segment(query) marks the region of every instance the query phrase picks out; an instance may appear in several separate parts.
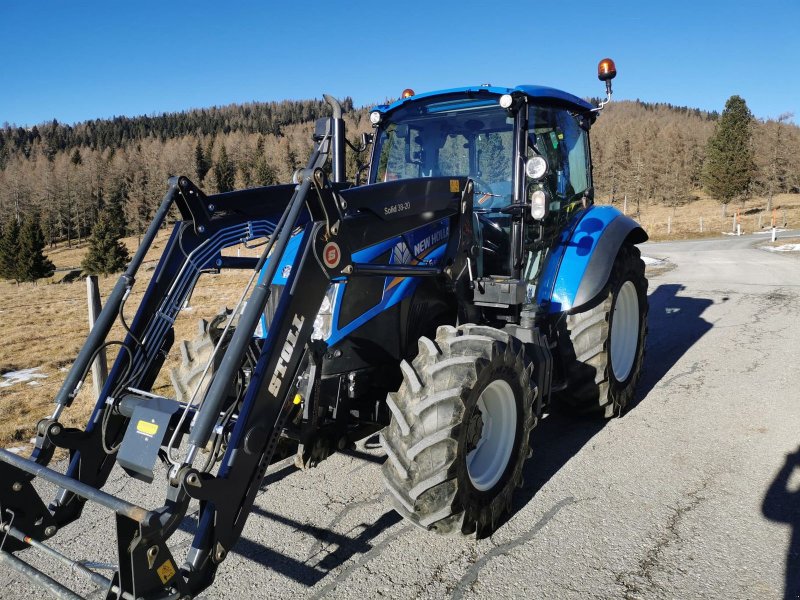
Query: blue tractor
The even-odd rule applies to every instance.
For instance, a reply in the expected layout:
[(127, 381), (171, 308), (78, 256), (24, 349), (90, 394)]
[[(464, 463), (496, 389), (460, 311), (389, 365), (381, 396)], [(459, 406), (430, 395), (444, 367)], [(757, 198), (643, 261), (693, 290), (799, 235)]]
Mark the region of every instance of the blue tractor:
[[(142, 245), (114, 289), (55, 400), (56, 410), (37, 425), (36, 448), (29, 460), (0, 449), (0, 562), (23, 572), (58, 595), (66, 589), (15, 555), (30, 546), (56, 557), (108, 588), (108, 598), (191, 598), (212, 584), (218, 567), (238, 539), (269, 465), (289, 459), (303, 469), (376, 433), (387, 455), (382, 471), (394, 508), (414, 525), (443, 534), (487, 536), (506, 519), (530, 449), (530, 433), (552, 404), (609, 417), (621, 415), (631, 400), (641, 373), (647, 327), (647, 281), (637, 245), (648, 238), (640, 226), (614, 208), (594, 205), (589, 130), (601, 109), (566, 92), (538, 86), (501, 87), (477, 86), (420, 94), (406, 90), (399, 101), (370, 111), (374, 134), (363, 136), (360, 151), (369, 153), (367, 182), (346, 181), (344, 124), (338, 102), (328, 97), (334, 116), (318, 120), (314, 133), (315, 148), (307, 167), (296, 172), (294, 183), (207, 196), (184, 177), (174, 177)], [(152, 391), (174, 341), (173, 323), (198, 281), (224, 269), (246, 269), (252, 274), (237, 306), (201, 326), (198, 340), (178, 344), (183, 361), (171, 373), (175, 393), (169, 398)], [(59, 553), (47, 542), (66, 524), (79, 518), (87, 499), (115, 511), (120, 558), (110, 579)], [(86, 429), (64, 428), (59, 419), (72, 402), (97, 354), (112, 345), (121, 347)], [(123, 317), (124, 306), (145, 253), (174, 204), (181, 214), (130, 326)], [(163, 468), (168, 483), (163, 506), (149, 509), (101, 491), (115, 464), (136, 479), (153, 482), (156, 469)], [(193, 541), (181, 565), (167, 543), (192, 504), (200, 508)], [(37, 476), (60, 487), (55, 499), (46, 506), (31, 483)], [(264, 244), (260, 258), (233, 257), (223, 249), (243, 243)], [(71, 453), (65, 473), (46, 467), (58, 447)], [(606, 58), (598, 70), (610, 100), (614, 63)], [(105, 341), (117, 318), (128, 332), (124, 340)]]

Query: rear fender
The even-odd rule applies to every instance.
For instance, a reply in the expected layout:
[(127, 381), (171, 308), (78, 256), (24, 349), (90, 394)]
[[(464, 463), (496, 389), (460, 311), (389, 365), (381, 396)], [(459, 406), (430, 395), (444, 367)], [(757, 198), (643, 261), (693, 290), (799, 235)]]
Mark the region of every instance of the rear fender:
[(648, 240), (647, 234), (637, 222), (610, 206), (592, 206), (573, 217), (548, 253), (537, 288), (536, 299), (538, 305), (546, 304), (549, 314), (562, 312), (577, 313), (589, 308), (606, 288), (614, 261), (622, 244), (628, 241), (634, 245)]

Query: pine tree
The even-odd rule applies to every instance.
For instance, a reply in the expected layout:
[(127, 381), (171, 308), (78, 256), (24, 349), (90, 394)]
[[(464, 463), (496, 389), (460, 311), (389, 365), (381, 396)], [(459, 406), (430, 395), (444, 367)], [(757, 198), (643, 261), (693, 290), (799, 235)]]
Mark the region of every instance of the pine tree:
[(195, 173), (197, 177), (197, 185), (201, 184), (211, 167), (210, 156), (204, 153), (201, 141), (198, 139), (196, 144), (194, 153), (195, 165)]
[(217, 183), (218, 192), (228, 192), (234, 190), (235, 180), (235, 167), (229, 159), (224, 143), (220, 149), (218, 159), (214, 167), (215, 175)]
[(34, 281), (43, 277), (48, 277), (53, 274), (55, 266), (44, 254), (45, 241), (38, 213), (34, 213), (23, 222), (19, 235), (18, 281)]
[(703, 181), (706, 191), (725, 205), (737, 197), (744, 197), (752, 180), (755, 170), (752, 145), (751, 145), (753, 117), (743, 98), (735, 95), (729, 98), (717, 123), (714, 134), (709, 138), (704, 166)]
[(265, 156), (261, 155), (256, 159), (252, 175), (252, 183), (256, 186), (268, 186), (277, 183), (277, 176), (275, 170), (268, 163)]
[(0, 238), (0, 277), (5, 279), (18, 281), (19, 277), (18, 263), (19, 249), (19, 235), (20, 231), (18, 222), (13, 218), (6, 223), (4, 228), (2, 238)]
[(82, 264), (83, 269), (89, 274), (101, 274), (106, 275), (123, 270), (129, 260), (129, 255), (127, 249), (120, 241), (119, 231), (108, 211), (103, 211), (94, 227), (87, 253)]

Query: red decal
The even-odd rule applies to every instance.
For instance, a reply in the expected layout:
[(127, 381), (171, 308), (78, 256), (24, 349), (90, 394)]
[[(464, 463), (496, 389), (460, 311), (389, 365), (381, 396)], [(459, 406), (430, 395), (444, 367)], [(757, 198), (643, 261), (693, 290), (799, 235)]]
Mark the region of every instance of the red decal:
[(323, 254), (323, 261), (328, 268), (332, 269), (338, 266), (341, 258), (341, 254), (339, 246), (334, 242), (330, 242), (324, 247)]

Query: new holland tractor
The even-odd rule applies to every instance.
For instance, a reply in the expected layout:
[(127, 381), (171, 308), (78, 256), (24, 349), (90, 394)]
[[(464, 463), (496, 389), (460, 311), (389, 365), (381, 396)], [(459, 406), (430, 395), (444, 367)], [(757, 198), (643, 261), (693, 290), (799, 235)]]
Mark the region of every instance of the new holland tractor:
[[(55, 411), (37, 424), (35, 448), (30, 459), (0, 449), (0, 564), (15, 569), (59, 597), (74, 598), (76, 594), (20, 557), (37, 551), (87, 577), (111, 599), (191, 598), (208, 587), (239, 537), (270, 464), (292, 460), (302, 469), (377, 433), (387, 456), (382, 472), (395, 509), (415, 525), (442, 534), (487, 536), (506, 519), (530, 449), (529, 435), (550, 404), (609, 417), (622, 414), (640, 378), (647, 326), (647, 282), (637, 245), (648, 237), (641, 227), (612, 207), (594, 205), (589, 129), (610, 96), (615, 67), (608, 58), (600, 63), (599, 76), (606, 84), (607, 99), (597, 107), (562, 90), (526, 85), (510, 88), (477, 86), (420, 94), (407, 90), (398, 101), (370, 111), (374, 134), (363, 136), (361, 150), (369, 153), (367, 182), (346, 182), (344, 124), (338, 102), (327, 96), (334, 114), (315, 123), (313, 154), (291, 183), (207, 196), (185, 177), (174, 177), (137, 252), (114, 288), (55, 399)], [(87, 500), (115, 512), (118, 559), (108, 577), (58, 550), (49, 540), (81, 515)], [(174, 343), (174, 323), (193, 288), (226, 268), (251, 273), (236, 307), (201, 325), (198, 339)], [(59, 419), (73, 402), (96, 357), (111, 348), (119, 351), (85, 429), (65, 427)], [(174, 205), (180, 214), (132, 321), (124, 318), (124, 308), (145, 255)], [(163, 505), (149, 508), (101, 490), (116, 469), (144, 482), (165, 481)], [(174, 344), (182, 359), (170, 373), (175, 394), (154, 394), (154, 384)], [(168, 541), (177, 528), (190, 528), (194, 539), (178, 563)], [(259, 258), (238, 257), (222, 250), (242, 244), (263, 245)], [(38, 478), (59, 489), (46, 505), (33, 483)], [(118, 319), (126, 332), (123, 340), (106, 339)], [(67, 462), (48, 466), (57, 448), (70, 454)]]

